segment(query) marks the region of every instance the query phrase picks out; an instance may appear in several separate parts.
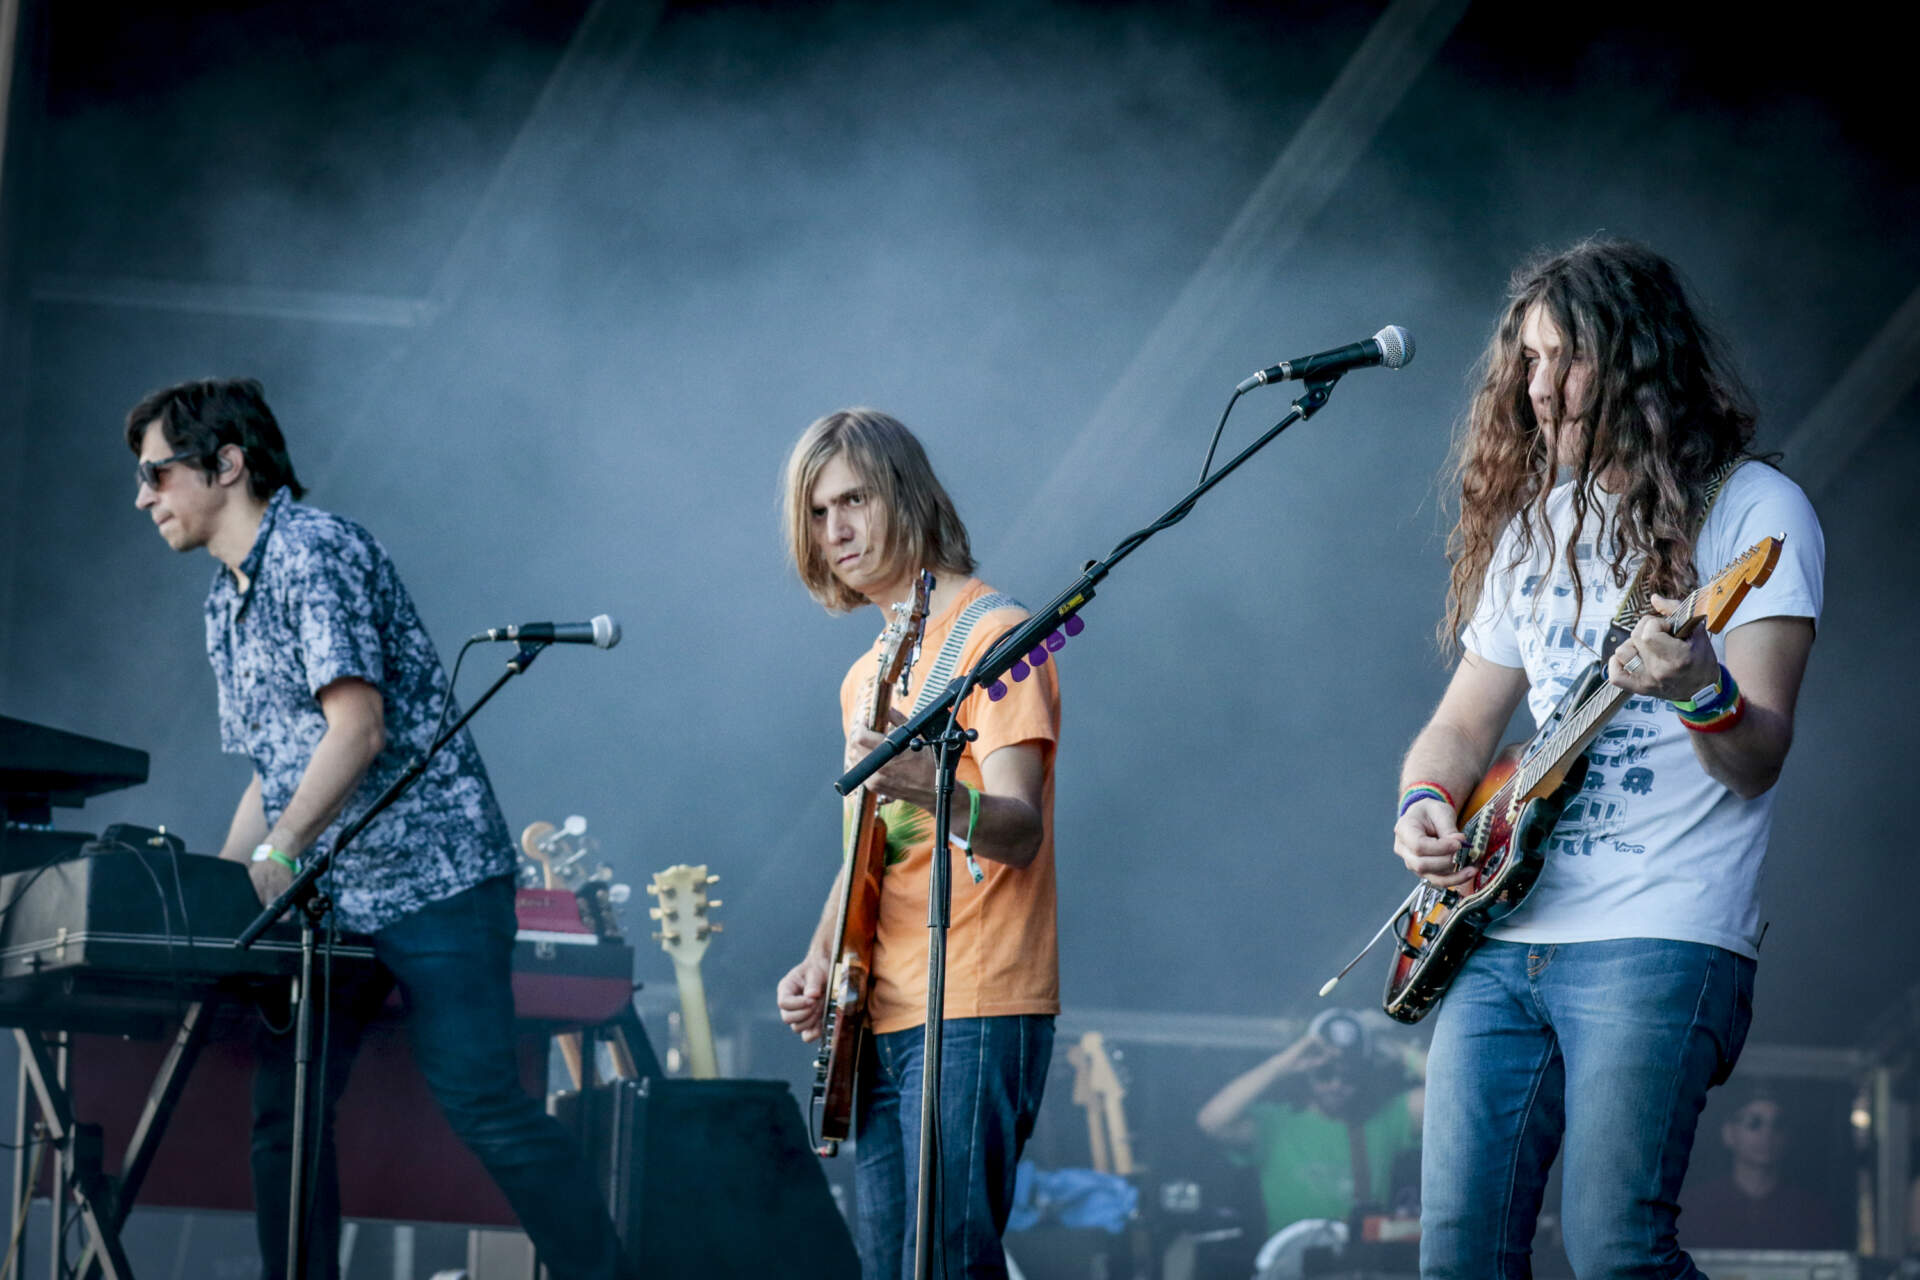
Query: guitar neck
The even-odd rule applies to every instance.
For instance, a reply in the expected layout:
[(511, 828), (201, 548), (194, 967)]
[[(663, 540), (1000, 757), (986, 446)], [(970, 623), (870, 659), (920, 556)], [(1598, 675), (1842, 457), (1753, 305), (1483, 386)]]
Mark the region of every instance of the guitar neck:
[[(1633, 694), (1624, 688), (1608, 683), (1573, 711), (1532, 757), (1525, 761), (1516, 775), (1514, 786), (1516, 796), (1527, 796), (1548, 777), (1556, 775), (1560, 765), (1586, 749), (1600, 729)], [(1701, 592), (1697, 590), (1684, 599), (1674, 611), (1668, 630), (1675, 636), (1689, 634), (1697, 620), (1692, 614)]]
[(676, 958), (674, 962), (691, 1077), (699, 1079), (712, 1079), (718, 1076), (717, 1058), (701, 972), (698, 964), (683, 961)]

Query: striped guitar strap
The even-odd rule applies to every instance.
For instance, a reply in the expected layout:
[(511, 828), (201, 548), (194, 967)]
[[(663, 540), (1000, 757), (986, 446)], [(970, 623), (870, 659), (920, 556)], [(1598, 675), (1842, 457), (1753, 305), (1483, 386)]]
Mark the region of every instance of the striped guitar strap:
[(958, 662), (973, 628), (981, 618), (996, 610), (1009, 607), (1023, 608), (1016, 599), (996, 591), (989, 591), (968, 604), (962, 611), (930, 667), (926, 671), (912, 711), (917, 714), (946, 689), (957, 674)]
[[(1650, 609), (1650, 593), (1645, 583), (1645, 562), (1637, 570), (1613, 618), (1598, 660), (1603, 666), (1621, 642), (1625, 640), (1637, 623)], [(1696, 540), (1728, 477), (1748, 458), (1742, 455), (1736, 455), (1727, 461), (1711, 479), (1705, 492), (1705, 500), (1694, 533)]]

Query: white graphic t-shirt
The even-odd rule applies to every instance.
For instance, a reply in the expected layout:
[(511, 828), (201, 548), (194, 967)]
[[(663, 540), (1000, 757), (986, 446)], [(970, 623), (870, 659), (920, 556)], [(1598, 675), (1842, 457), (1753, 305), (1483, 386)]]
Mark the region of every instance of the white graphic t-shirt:
[[(1589, 769), (1582, 792), (1569, 803), (1545, 848), (1546, 866), (1534, 891), (1518, 910), (1486, 931), (1489, 937), (1533, 943), (1558, 943), (1644, 936), (1707, 943), (1752, 957), (1760, 934), (1758, 888), (1777, 787), (1745, 801), (1705, 774), (1677, 715), (1662, 699), (1635, 697), (1625, 702), (1588, 748)], [(1575, 550), (1585, 589), (1581, 613), (1575, 618), (1572, 584), (1560, 554), (1570, 527), (1573, 485), (1566, 482), (1549, 494), (1550, 535), (1536, 540), (1530, 560), (1512, 568), (1515, 532), (1510, 528), (1491, 562), (1479, 608), (1462, 636), (1467, 649), (1490, 662), (1526, 669), (1535, 724), (1544, 722), (1580, 673), (1596, 658), (1623, 593), (1596, 554), (1605, 538), (1582, 536)], [(1751, 591), (1713, 643), (1724, 659), (1726, 634), (1747, 623), (1770, 617), (1820, 617), (1825, 544), (1816, 515), (1801, 488), (1772, 467), (1749, 461), (1730, 475), (1697, 540), (1695, 560), (1699, 581), (1708, 580), (1765, 536), (1785, 534), (1780, 559), (1767, 583)], [(1598, 491), (1588, 527), (1602, 535), (1612, 514), (1612, 496)]]

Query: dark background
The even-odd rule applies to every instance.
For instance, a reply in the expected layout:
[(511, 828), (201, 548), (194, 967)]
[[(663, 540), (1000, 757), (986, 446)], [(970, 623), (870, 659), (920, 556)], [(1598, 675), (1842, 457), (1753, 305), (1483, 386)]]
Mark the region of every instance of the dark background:
[[(1762, 441), (1810, 490), (1828, 536), (1827, 600), (1775, 824), (1754, 1043), (1853, 1046), (1900, 994), (1912, 857), (1902, 822), (1912, 770), (1914, 363), (1920, 171), (1904, 125), (1907, 51), (1855, 23), (1755, 30), (1750, 9), (1626, 3), (1579, 10), (1475, 2), (1461, 18), (1369, 3), (995, 4), (41, 2), (23, 17), (4, 173), (7, 308), (0, 336), (0, 712), (147, 749), (152, 781), (61, 818), (68, 828), (159, 822), (212, 852), (248, 774), (220, 752), (199, 612), (213, 561), (170, 554), (135, 510), (121, 415), (146, 390), (193, 375), (247, 374), (264, 380), (313, 501), (366, 523), (390, 549), (444, 653), (483, 626), (612, 612), (627, 630), (616, 651), (555, 650), (475, 725), (511, 826), (582, 813), (624, 880), (676, 862), (706, 862), (726, 878), (707, 986), (724, 1034), (761, 1019), (812, 923), (836, 856), (837, 681), (878, 622), (823, 614), (783, 563), (775, 499), (783, 453), (809, 419), (853, 402), (884, 407), (917, 429), (970, 525), (989, 580), (1034, 604), (1185, 491), (1230, 385), (1251, 369), (1403, 323), (1419, 340), (1413, 365), (1349, 377), (1323, 415), (1272, 447), (1109, 580), (1062, 660), (1067, 705), (1057, 807), (1064, 998), (1070, 1009), (1296, 1016), (1405, 891), (1386, 838), (1398, 759), (1447, 678), (1431, 638), (1443, 595), (1447, 491), (1435, 478), (1513, 265), (1596, 232), (1642, 238), (1678, 261), (1732, 342), (1763, 409)], [(1351, 142), (1352, 164), (1297, 153), (1261, 187), (1369, 33), (1407, 30), (1434, 46), (1309, 132)], [(798, 1076), (806, 1056), (757, 1022), (749, 1069)], [(1243, 442), (1286, 408), (1270, 390), (1243, 401), (1228, 438)], [(1371, 961), (1337, 998), (1370, 1005), (1380, 974)], [(470, 697), (505, 655), (483, 651), (462, 683)], [(667, 958), (642, 945), (641, 978), (670, 984)]]

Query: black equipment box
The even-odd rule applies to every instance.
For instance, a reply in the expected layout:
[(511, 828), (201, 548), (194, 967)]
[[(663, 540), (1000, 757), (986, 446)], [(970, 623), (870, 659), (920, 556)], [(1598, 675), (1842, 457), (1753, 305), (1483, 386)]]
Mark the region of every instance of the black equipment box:
[(851, 1238), (808, 1140), (798, 1105), (784, 1081), (653, 1079), (643, 1077), (558, 1096), (554, 1112), (577, 1136), (597, 1177), (636, 1275), (789, 1280), (857, 1280), (860, 1268)]

